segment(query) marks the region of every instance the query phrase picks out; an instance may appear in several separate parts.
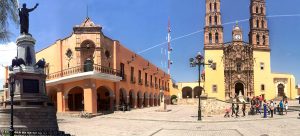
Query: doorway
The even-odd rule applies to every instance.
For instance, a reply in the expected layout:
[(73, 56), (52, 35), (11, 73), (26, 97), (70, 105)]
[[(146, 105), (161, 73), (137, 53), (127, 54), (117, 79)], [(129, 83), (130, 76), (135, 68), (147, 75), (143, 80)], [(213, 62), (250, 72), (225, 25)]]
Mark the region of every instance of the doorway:
[(241, 93), (244, 97), (244, 85), (241, 83), (239, 82), (235, 84), (235, 96), (237, 96)]

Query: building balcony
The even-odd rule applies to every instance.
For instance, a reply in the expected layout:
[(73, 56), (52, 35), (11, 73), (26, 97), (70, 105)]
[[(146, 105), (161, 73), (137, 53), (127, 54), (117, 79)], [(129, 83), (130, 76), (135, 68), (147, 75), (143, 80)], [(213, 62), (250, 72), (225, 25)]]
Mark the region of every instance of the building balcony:
[(52, 73), (47, 76), (47, 82), (46, 80), (47, 85), (54, 85), (69, 82), (77, 81), (89, 78), (97, 79), (108, 80), (114, 82), (118, 82), (123, 79), (122, 78), (120, 75), (120, 71), (115, 69), (110, 68), (95, 64), (96, 65), (90, 65), (88, 68), (86, 65), (82, 65), (66, 69), (58, 72)]
[(136, 83), (136, 78), (135, 77), (131, 77), (131, 83), (134, 84)]
[(127, 75), (126, 74), (122, 74), (121, 77), (122, 77), (122, 81), (127, 81)]
[(150, 87), (153, 88), (154, 86), (154, 84), (152, 83), (150, 83)]
[(155, 84), (155, 89), (158, 89), (158, 84)]
[(138, 84), (141, 85), (143, 85), (143, 79), (139, 79), (139, 80)]

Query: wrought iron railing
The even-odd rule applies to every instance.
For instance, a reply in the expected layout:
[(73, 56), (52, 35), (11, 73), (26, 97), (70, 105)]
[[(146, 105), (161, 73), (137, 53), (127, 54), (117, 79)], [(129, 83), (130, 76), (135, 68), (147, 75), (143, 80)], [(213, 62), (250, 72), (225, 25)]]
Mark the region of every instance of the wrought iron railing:
[(87, 65), (82, 65), (65, 69), (64, 70), (49, 74), (47, 77), (47, 80), (50, 80), (59, 78), (63, 77), (80, 73), (93, 71), (97, 72), (102, 73), (113, 75), (120, 76), (120, 71), (118, 70), (103, 66), (95, 64), (87, 68), (85, 66)]

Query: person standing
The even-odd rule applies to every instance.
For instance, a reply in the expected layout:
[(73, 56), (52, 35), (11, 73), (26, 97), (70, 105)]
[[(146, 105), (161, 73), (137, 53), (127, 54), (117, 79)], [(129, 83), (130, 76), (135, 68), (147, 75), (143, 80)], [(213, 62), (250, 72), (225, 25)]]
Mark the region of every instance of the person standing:
[(263, 103), (262, 105), (263, 101), (263, 98), (261, 94), (258, 98), (259, 99), (260, 107), (261, 108), (263, 108)]
[(259, 112), (261, 116), (260, 107), (259, 101), (257, 101), (255, 106), (256, 108), (256, 114)]
[(232, 118), (235, 113), (235, 104), (233, 102), (231, 108), (232, 112), (231, 116)]
[(264, 116), (262, 117), (267, 118), (267, 104), (265, 99), (263, 105), (264, 112)]
[(244, 101), (242, 107), (243, 117), (245, 117), (246, 105), (246, 103)]
[(280, 110), (280, 115), (283, 115), (283, 109), (284, 105), (283, 107), (283, 101), (281, 100), (279, 104)]
[(275, 107), (273, 100), (270, 101), (270, 106), (271, 118), (273, 118), (274, 107)]
[(277, 108), (275, 106), (277, 105), (276, 101), (275, 104), (273, 101), (274, 107), (274, 111), (273, 109), (274, 113), (275, 114), (276, 114)]
[(287, 116), (288, 105), (288, 101), (286, 99), (285, 104), (285, 110)]
[(256, 103), (255, 98), (254, 96), (251, 101), (251, 107), (250, 111), (251, 109), (251, 114), (254, 115), (255, 115), (255, 107)]

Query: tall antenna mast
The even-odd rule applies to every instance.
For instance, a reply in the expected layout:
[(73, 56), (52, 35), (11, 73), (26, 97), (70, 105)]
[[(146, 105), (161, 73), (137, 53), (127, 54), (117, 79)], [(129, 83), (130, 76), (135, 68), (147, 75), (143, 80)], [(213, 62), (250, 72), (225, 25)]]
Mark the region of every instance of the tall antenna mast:
[(88, 9), (88, 5), (87, 3), (86, 10), (86, 17), (89, 18)]
[(171, 31), (170, 20), (170, 16), (168, 19), (168, 34), (167, 38), (168, 44), (168, 73), (170, 76), (170, 66), (172, 63), (170, 59), (170, 55), (172, 50), (171, 45)]

